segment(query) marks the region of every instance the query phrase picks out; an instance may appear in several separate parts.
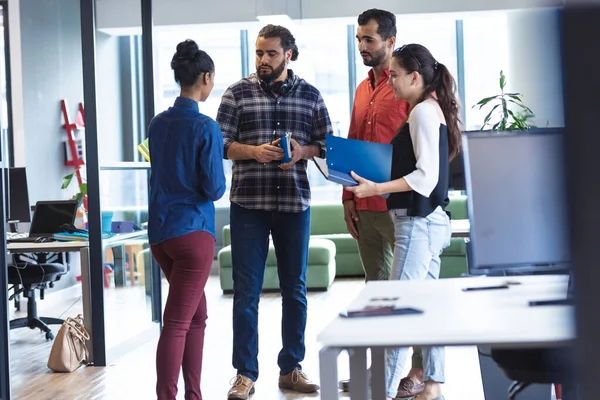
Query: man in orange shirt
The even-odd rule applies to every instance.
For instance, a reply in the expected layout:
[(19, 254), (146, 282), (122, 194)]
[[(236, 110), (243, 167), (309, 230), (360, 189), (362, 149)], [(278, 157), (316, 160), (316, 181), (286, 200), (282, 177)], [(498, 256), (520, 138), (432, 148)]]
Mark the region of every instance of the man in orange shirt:
[[(396, 40), (396, 18), (394, 14), (385, 10), (369, 9), (361, 14), (358, 18), (357, 38), (359, 51), (365, 65), (372, 67), (366, 79), (360, 83), (356, 90), (349, 131), (348, 138), (381, 143), (390, 143), (408, 116), (409, 104), (404, 100), (396, 100), (392, 88), (386, 84), (390, 76), (389, 67)], [(357, 241), (361, 260), (367, 280), (389, 280), (393, 257), (393, 252), (395, 239), (393, 222), (388, 212), (385, 198), (377, 196), (359, 199), (354, 197), (353, 192), (343, 191), (344, 215), (348, 230)], [(421, 349), (414, 349), (411, 373), (401, 381), (398, 394), (413, 396), (423, 392), (423, 375)], [(341, 381), (342, 390), (347, 388), (347, 381)]]

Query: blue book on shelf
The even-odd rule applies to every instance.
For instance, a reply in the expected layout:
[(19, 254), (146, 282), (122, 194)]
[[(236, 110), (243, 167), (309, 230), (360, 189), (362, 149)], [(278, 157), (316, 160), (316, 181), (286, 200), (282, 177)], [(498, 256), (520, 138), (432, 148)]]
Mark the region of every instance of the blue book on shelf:
[(393, 145), (370, 142), (339, 137), (331, 135), (326, 135), (326, 148), (327, 154), (326, 159), (315, 158), (313, 159), (316, 165), (325, 178), (333, 182), (347, 186), (354, 186), (358, 183), (351, 177), (350, 172), (352, 171), (364, 178), (377, 183), (387, 182), (391, 180), (391, 175), (393, 152)]

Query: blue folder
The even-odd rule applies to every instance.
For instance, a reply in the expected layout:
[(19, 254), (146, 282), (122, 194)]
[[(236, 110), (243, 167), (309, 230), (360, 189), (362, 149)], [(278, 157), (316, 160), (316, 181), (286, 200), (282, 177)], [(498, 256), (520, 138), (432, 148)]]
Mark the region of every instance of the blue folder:
[(377, 183), (387, 182), (391, 180), (391, 175), (393, 152), (393, 145), (344, 138), (331, 135), (326, 135), (326, 146), (327, 156), (326, 160), (318, 159), (314, 159), (315, 163), (325, 178), (333, 182), (347, 186), (354, 186), (358, 184), (355, 179), (351, 177), (350, 172), (352, 171), (364, 178)]

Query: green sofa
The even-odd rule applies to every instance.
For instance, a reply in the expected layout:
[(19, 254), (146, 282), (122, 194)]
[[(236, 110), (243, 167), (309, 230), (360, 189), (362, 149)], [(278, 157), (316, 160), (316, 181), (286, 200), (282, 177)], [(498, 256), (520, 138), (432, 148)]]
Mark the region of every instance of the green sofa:
[[(332, 284), (334, 277), (357, 277), (364, 276), (356, 242), (347, 231), (343, 215), (343, 207), (341, 203), (315, 205), (311, 206), (311, 234), (309, 246), (309, 255), (307, 275), (307, 289), (326, 289)], [(450, 246), (445, 249), (441, 257), (442, 262), (440, 278), (458, 277), (467, 273), (466, 246), (463, 238), (452, 238)], [(224, 292), (231, 292), (233, 285), (231, 270), (231, 245), (230, 228), (227, 224), (223, 229), (223, 247), (217, 255), (221, 287)], [(267, 259), (263, 290), (277, 290), (279, 286), (274, 248), (271, 242)], [(448, 209), (452, 214), (452, 219), (466, 219), (466, 196), (452, 196)]]
[[(307, 288), (315, 290), (325, 290), (332, 284), (334, 277), (347, 276), (364, 276), (356, 242), (347, 231), (343, 215), (343, 209), (341, 204), (315, 205), (311, 206), (311, 234), (309, 246), (307, 277)], [(231, 269), (231, 243), (230, 228), (227, 224), (223, 229), (223, 247), (217, 254), (221, 287), (226, 294), (233, 289)], [(274, 248), (271, 241), (267, 258), (263, 290), (278, 290), (279, 286)]]
[[(464, 238), (453, 238), (451, 240), (450, 246), (444, 250), (441, 256), (441, 263), (440, 278), (446, 278), (459, 277), (468, 273), (468, 268), (466, 246)], [(461, 219), (468, 219), (467, 215), (466, 196), (460, 195), (450, 196), (450, 202), (446, 210), (451, 212), (452, 219), (456, 220)]]

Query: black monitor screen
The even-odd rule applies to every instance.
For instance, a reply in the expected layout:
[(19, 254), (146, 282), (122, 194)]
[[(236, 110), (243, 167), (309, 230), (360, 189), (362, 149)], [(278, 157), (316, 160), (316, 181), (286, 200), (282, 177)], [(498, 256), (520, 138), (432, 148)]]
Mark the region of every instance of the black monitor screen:
[(64, 201), (39, 201), (36, 203), (33, 220), (30, 229), (30, 235), (48, 235), (62, 231), (61, 230), (61, 225), (66, 224), (73, 224), (76, 216), (78, 202), (75, 200), (66, 200)]
[(10, 168), (5, 171), (5, 180), (7, 189), (5, 192), (6, 216), (6, 220), (8, 221), (31, 222), (31, 217), (28, 190), (26, 171), (26, 168), (22, 167), (23, 168)]

